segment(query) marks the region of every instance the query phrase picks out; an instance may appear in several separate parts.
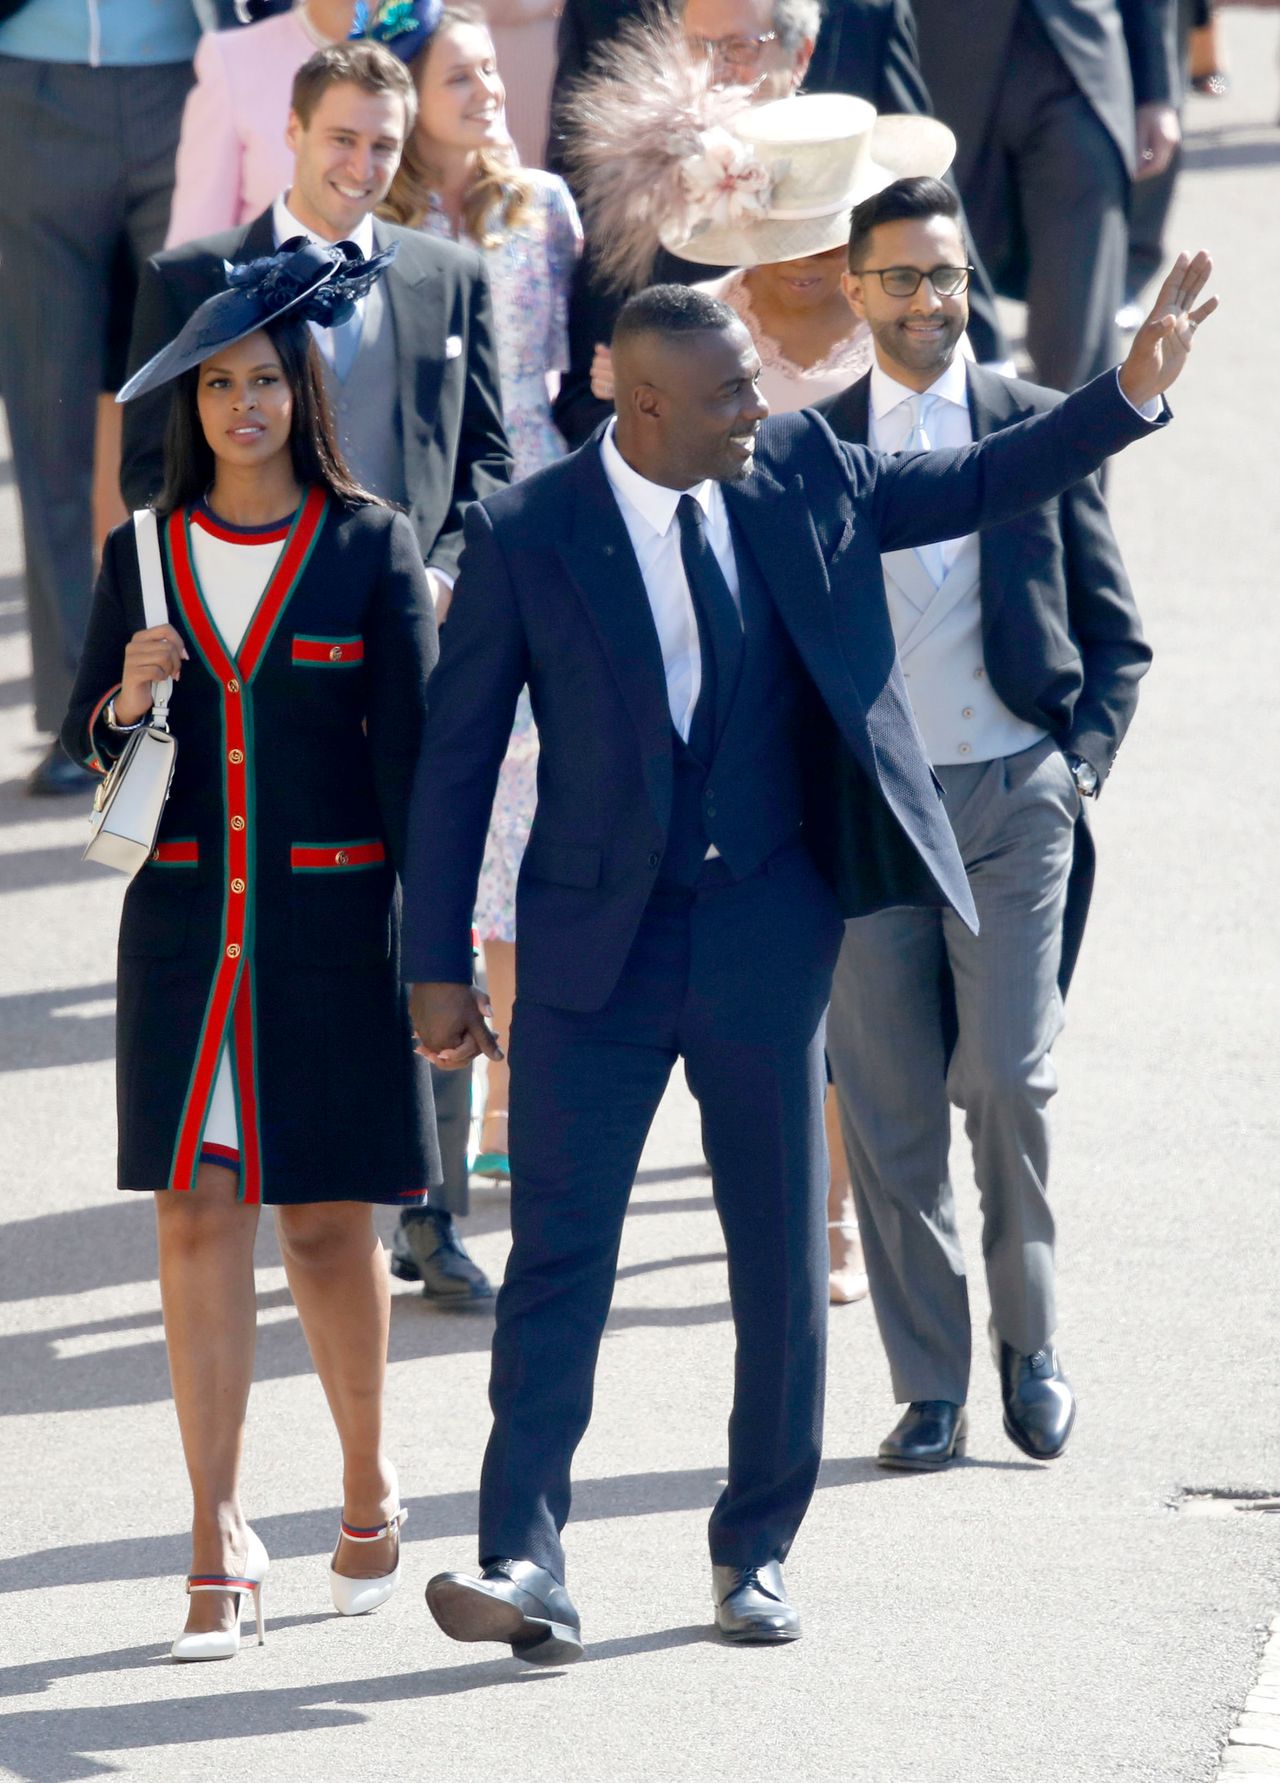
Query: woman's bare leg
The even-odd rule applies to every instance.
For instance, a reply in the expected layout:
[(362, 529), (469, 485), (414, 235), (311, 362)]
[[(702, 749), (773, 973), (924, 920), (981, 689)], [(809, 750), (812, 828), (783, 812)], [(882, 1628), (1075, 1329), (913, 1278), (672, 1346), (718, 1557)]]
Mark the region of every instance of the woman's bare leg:
[[(373, 1226), (371, 1207), (366, 1203), (339, 1202), (277, 1207), (277, 1226), (288, 1280), (314, 1362), (336, 1426), (343, 1454), (343, 1517), (355, 1527), (372, 1528), (384, 1523), (398, 1506), (398, 1484), (382, 1448), (382, 1398), (389, 1330), (390, 1290), (385, 1254)], [(396, 1560), (396, 1536), (368, 1543), (339, 1542), (334, 1568), (348, 1578), (379, 1577), (393, 1570)]]
[[(516, 991), (516, 943), (487, 939), (483, 943), (487, 990), (493, 1010), (493, 1025), (499, 1034), (504, 1053), (508, 1045)], [(509, 1086), (509, 1068), (505, 1059), (501, 1061), (489, 1061), (487, 1069), (487, 1090), (480, 1151), (505, 1153), (509, 1150), (507, 1118)]]
[[(235, 1574), (243, 1568), (247, 1552), (246, 1525), (239, 1498), (239, 1475), (246, 1408), (254, 1364), (256, 1304), (252, 1257), (259, 1210), (237, 1202), (237, 1176), (221, 1166), (201, 1165), (193, 1193), (162, 1192), (156, 1195), (159, 1276), (173, 1395), (193, 1496), (192, 1573)], [(195, 1633), (231, 1626), (238, 1612), (231, 1594), (203, 1593), (190, 1597), (186, 1631)]]
[(830, 1163), (830, 1178), (828, 1200), (828, 1233), (830, 1253), (829, 1293), (832, 1304), (847, 1304), (866, 1296), (868, 1289), (861, 1240), (858, 1232), (849, 1170), (840, 1123), (838, 1103), (834, 1085), (828, 1084), (824, 1110), (825, 1127)]

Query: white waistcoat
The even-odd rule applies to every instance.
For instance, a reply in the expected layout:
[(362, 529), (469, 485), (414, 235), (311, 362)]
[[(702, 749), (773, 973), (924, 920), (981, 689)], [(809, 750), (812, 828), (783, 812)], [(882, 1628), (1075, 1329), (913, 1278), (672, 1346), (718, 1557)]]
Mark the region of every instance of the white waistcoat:
[(882, 560), (890, 617), (910, 699), (932, 765), (951, 765), (987, 761), (1029, 748), (1048, 733), (1016, 717), (992, 688), (984, 666), (980, 593), (980, 552), (978, 535), (965, 538), (945, 579), (937, 589), (912, 548), (885, 553)]

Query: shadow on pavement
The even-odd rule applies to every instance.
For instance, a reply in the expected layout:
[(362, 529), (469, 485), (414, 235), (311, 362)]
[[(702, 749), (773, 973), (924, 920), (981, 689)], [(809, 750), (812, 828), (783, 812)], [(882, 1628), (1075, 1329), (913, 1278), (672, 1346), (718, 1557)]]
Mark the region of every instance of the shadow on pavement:
[[(115, 1057), (115, 1013), (77, 1014), (78, 1006), (115, 999), (115, 982), (104, 982), (54, 991), (39, 991), (0, 997), (0, 1071), (96, 1063)], [(4, 869), (0, 866), (0, 885), (6, 884)]]
[[(48, 1549), (0, 1561), (0, 1594), (13, 1595), (29, 1590), (185, 1575), (190, 1553), (187, 1534), (165, 1534)], [(573, 1520), (576, 1524), (674, 1512), (709, 1512), (724, 1486), (724, 1472), (720, 1467), (709, 1467), (574, 1481)], [(477, 1524), (477, 1490), (403, 1500), (412, 1513), (403, 1537), (407, 1548), (424, 1541), (455, 1540), (468, 1545), (460, 1563), (469, 1565)], [(333, 1508), (255, 1517), (254, 1526), (274, 1561), (325, 1555), (331, 1551), (341, 1509), (336, 1502)], [(823, 1463), (817, 1490), (881, 1484), (893, 1477), (867, 1457), (850, 1457)]]
[[(99, 863), (82, 860), (83, 842), (68, 845), (7, 852), (0, 857), (0, 892), (15, 892), (106, 877), (119, 881), (120, 876)], [(88, 816), (91, 800), (92, 787), (86, 787), (79, 809), (85, 818), (84, 843), (89, 840)], [(75, 816), (77, 809), (76, 799), (58, 800), (61, 816)], [(40, 801), (31, 800), (33, 806)]]

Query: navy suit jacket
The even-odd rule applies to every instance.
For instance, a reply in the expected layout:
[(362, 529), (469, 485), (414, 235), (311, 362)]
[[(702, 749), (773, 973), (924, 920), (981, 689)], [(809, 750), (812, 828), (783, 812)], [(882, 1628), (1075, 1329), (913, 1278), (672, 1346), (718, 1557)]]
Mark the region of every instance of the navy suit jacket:
[[(411, 816), (403, 970), (410, 981), (470, 981), (470, 927), (491, 805), (519, 694), (527, 681), (541, 740), (538, 806), (520, 878), (517, 907), (521, 994), (568, 1010), (598, 1010), (614, 989), (659, 871), (672, 798), (672, 730), (657, 637), (639, 568), (593, 441), (574, 455), (468, 510), (461, 572), (432, 683)], [(1093, 471), (1106, 455), (1152, 428), (1127, 404), (1111, 372), (1045, 413), (961, 451), (887, 457), (839, 441), (811, 410), (764, 422), (751, 474), (723, 487), (731, 519), (750, 550), (805, 671), (870, 791), (855, 914), (901, 903), (948, 903), (976, 928), (968, 883), (907, 698), (889, 623), (880, 552), (978, 530), (1036, 505)]]
[[(1097, 478), (1091, 477), (1069, 488), (1057, 498), (980, 534), (983, 656), (993, 689), (1017, 716), (1048, 731), (1060, 747), (1089, 761), (1104, 782), (1136, 709), (1139, 683), (1152, 659)], [(975, 440), (1059, 405), (1061, 393), (972, 365), (968, 367), (968, 403)], [(1079, 954), (1094, 879), (1094, 847), (1083, 808), (1076, 827), (1074, 856), (1065, 914), (1061, 985), (1065, 993)], [(840, 439), (866, 444), (869, 431), (870, 373), (817, 407)], [(857, 847), (862, 785), (856, 778), (844, 792), (855, 808), (836, 820), (836, 855)], [(834, 860), (837, 885), (856, 864)]]

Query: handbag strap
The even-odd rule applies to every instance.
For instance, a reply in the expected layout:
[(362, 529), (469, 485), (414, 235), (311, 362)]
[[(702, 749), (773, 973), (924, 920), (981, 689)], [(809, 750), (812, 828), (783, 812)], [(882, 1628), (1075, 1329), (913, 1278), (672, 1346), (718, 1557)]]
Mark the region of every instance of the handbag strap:
[[(148, 629), (170, 623), (162, 573), (156, 513), (150, 507), (133, 512), (136, 549), (141, 583), (145, 624)], [(171, 677), (152, 684), (153, 702), (151, 724), (167, 730), (169, 704), (173, 685)]]

